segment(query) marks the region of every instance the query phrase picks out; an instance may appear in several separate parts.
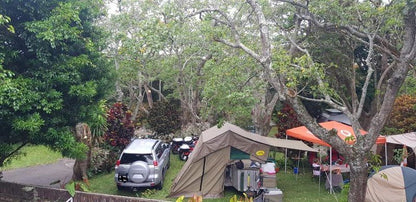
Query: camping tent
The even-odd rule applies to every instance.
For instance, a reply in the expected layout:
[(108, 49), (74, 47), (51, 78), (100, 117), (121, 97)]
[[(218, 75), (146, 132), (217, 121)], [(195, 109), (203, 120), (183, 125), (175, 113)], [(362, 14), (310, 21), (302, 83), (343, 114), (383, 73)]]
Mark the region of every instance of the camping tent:
[(365, 202), (383, 202), (392, 201), (390, 202), (402, 201), (411, 202), (416, 200), (416, 170), (407, 167), (393, 166), (383, 166), (379, 172), (371, 176), (368, 180)]
[(214, 198), (221, 197), (223, 193), (225, 178), (225, 171), (227, 164), (231, 163), (233, 158), (233, 150), (239, 150), (243, 153), (248, 154), (247, 158), (255, 161), (264, 162), (267, 160), (270, 147), (278, 147), (317, 152), (312, 148), (300, 141), (279, 139), (261, 136), (257, 134), (251, 133), (229, 123), (225, 123), (222, 127), (215, 126), (206, 130), (201, 134), (197, 144), (194, 149), (189, 158), (182, 168), (173, 182), (170, 192), (170, 197), (177, 197), (181, 196), (190, 197), (196, 194), (208, 198)]

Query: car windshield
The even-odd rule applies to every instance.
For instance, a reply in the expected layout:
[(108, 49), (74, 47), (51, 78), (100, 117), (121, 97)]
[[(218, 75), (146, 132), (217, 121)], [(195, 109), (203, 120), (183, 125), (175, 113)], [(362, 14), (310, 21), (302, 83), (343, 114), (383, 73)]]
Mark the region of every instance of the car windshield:
[(130, 164), (136, 161), (143, 161), (148, 163), (149, 164), (153, 164), (153, 158), (151, 154), (134, 154), (124, 153), (121, 158), (120, 160), (120, 164)]

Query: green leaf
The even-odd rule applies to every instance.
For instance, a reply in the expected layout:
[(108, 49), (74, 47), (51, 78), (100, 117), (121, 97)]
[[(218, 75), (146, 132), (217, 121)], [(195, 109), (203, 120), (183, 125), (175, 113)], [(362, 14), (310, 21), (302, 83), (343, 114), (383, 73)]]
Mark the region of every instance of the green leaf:
[(73, 181), (71, 181), (65, 185), (65, 188), (72, 197), (74, 197), (76, 192), (75, 187), (75, 182)]

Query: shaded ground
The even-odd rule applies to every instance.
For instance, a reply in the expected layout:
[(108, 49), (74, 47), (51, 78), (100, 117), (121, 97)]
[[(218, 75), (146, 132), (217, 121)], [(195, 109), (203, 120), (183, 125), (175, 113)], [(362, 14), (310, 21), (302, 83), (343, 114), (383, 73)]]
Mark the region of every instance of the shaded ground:
[(3, 171), (3, 176), (2, 180), (5, 181), (31, 185), (36, 185), (52, 187), (59, 188), (66, 183), (71, 180), (72, 175), (73, 171), (73, 167), (75, 160), (66, 158), (64, 158), (54, 163), (23, 168), (13, 169), (14, 170)]

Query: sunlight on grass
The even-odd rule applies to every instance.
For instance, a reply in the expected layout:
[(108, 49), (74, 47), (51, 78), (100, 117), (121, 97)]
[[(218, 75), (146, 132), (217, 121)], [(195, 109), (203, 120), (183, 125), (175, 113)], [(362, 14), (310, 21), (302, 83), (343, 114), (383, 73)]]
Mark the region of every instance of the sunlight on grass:
[(25, 154), (14, 159), (8, 164), (1, 168), (4, 170), (9, 170), (19, 168), (28, 167), (36, 165), (41, 165), (46, 164), (53, 163), (57, 161), (62, 158), (62, 157), (61, 153), (52, 150), (45, 146), (41, 145), (30, 145), (28, 146), (22, 147), (21, 152)]

